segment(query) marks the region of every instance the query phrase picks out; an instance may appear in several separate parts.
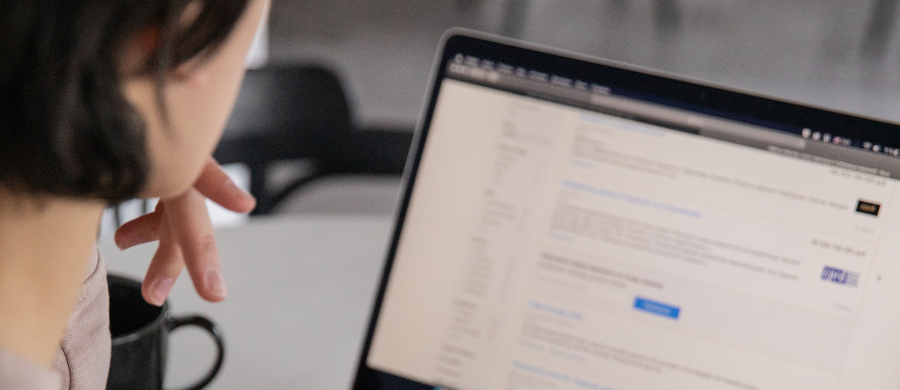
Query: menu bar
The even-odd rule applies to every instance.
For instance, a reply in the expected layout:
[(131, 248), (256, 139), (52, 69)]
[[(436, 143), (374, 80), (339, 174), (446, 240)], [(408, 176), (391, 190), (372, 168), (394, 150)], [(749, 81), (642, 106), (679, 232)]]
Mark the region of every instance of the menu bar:
[(714, 116), (685, 110), (614, 94), (613, 90), (606, 86), (494, 62), (460, 54), (454, 57), (447, 66), (448, 77), (504, 90), (511, 92), (629, 119), (710, 138), (717, 139), (793, 157), (824, 163), (830, 162), (834, 166), (885, 177), (900, 178), (900, 154), (900, 150), (829, 135), (828, 143), (821, 132), (817, 138), (814, 131), (810, 130), (796, 134)]

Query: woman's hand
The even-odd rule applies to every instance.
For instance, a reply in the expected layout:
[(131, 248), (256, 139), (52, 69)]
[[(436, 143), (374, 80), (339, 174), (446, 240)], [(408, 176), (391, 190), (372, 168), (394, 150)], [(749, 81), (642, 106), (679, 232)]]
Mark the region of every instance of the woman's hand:
[(231, 211), (246, 213), (255, 207), (256, 201), (250, 194), (237, 187), (228, 177), (214, 159), (210, 158), (194, 185), (184, 193), (172, 198), (160, 200), (154, 212), (142, 216), (122, 225), (115, 233), (115, 241), (118, 247), (123, 250), (136, 245), (159, 240), (159, 246), (151, 262), (142, 286), (143, 297), (149, 304), (162, 305), (183, 268), (187, 267), (196, 290), (203, 299), (213, 302), (221, 301), (228, 295), (223, 279), (212, 226), (205, 203), (206, 197)]

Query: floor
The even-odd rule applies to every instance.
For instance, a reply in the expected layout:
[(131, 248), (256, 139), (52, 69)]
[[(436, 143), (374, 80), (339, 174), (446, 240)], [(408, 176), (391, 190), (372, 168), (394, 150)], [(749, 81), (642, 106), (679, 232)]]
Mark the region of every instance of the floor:
[(752, 0), (273, 0), (270, 34), (270, 60), (276, 62), (328, 64), (342, 75), (355, 103), (356, 120), (363, 124), (412, 126), (418, 116), (436, 50), (443, 31), (454, 26), (467, 27), (660, 70), (777, 97), (888, 120), (900, 122), (900, 49), (895, 26), (899, 0)]

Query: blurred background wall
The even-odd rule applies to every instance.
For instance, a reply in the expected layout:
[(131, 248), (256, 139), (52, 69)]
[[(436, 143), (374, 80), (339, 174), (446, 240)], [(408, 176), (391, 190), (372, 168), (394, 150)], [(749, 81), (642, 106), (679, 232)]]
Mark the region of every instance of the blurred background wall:
[(360, 120), (369, 123), (412, 124), (417, 117), (440, 36), (448, 27), (463, 26), (670, 72), (748, 90), (876, 117), (900, 121), (900, 52), (894, 29), (898, 0), (397, 0), (273, 0), (270, 36), (270, 60), (277, 62), (316, 62), (331, 65), (346, 78)]

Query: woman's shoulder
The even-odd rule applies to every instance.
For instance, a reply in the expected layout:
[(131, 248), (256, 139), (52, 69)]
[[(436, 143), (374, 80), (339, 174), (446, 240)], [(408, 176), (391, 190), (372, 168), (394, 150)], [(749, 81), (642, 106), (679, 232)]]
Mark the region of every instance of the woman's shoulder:
[(111, 349), (111, 342), (109, 328), (109, 298), (105, 262), (100, 252), (95, 249), (84, 279), (75, 309), (71, 316), (55, 360), (55, 368), (62, 377), (62, 383), (66, 389), (104, 389), (109, 368)]

